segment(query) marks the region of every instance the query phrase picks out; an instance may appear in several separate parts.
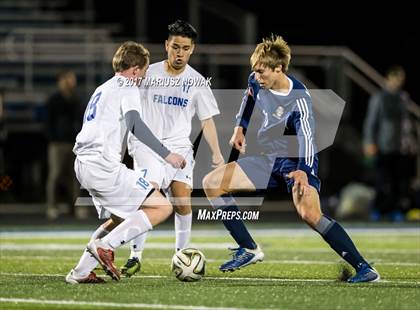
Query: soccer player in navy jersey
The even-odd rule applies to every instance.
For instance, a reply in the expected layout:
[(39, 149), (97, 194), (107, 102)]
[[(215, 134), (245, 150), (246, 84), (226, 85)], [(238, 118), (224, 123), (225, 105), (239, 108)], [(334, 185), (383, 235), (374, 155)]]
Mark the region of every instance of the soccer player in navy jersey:
[[(352, 283), (376, 281), (380, 279), (378, 272), (368, 264), (358, 251), (347, 233), (336, 221), (321, 213), (319, 194), (321, 182), (317, 175), (318, 167), (318, 157), (314, 137), (315, 126), (313, 117), (311, 96), (303, 84), (287, 74), (291, 53), (290, 49), (282, 37), (272, 35), (257, 46), (250, 59), (253, 72), (248, 78), (248, 88), (237, 117), (235, 129), (230, 144), (243, 155), (246, 147), (244, 132), (248, 126), (254, 105), (262, 112), (264, 119), (258, 132), (258, 142), (260, 155), (244, 157), (213, 170), (203, 180), (203, 187), (210, 202), (214, 208), (221, 208), (227, 211), (239, 211), (234, 199), (230, 194), (240, 191), (252, 192), (261, 189), (278, 187), (280, 182), (285, 181), (288, 189), (292, 194), (293, 202), (300, 217), (313, 229), (318, 232), (334, 251), (355, 268), (356, 274), (347, 281)], [(249, 233), (242, 220), (236, 219), (223, 220), (223, 223), (239, 246), (233, 253), (233, 258), (220, 266), (221, 271), (234, 271), (246, 266), (263, 260), (264, 254)]]

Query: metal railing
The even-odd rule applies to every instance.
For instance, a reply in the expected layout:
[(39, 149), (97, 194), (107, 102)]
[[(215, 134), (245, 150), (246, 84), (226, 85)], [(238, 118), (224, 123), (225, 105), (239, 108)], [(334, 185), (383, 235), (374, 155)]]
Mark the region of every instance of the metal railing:
[[(86, 93), (92, 91), (96, 86), (95, 76), (99, 75), (103, 80), (111, 74), (110, 61), (117, 47), (121, 43), (112, 41), (109, 32), (103, 29), (69, 28), (46, 29), (28, 28), (19, 28), (14, 30), (0, 43), (0, 72), (2, 71), (1, 64), (22, 66), (23, 85), (17, 85), (26, 92), (31, 93), (35, 91), (34, 86), (35, 66), (49, 64), (59, 66), (81, 64), (84, 68), (85, 86)], [(327, 46), (292, 46), (294, 67), (317, 66), (325, 66), (324, 60), (335, 61), (340, 67), (340, 74), (356, 84), (370, 95), (385, 85), (385, 78), (364, 60), (347, 47)], [(199, 44), (195, 50), (195, 55), (190, 60), (193, 65), (203, 65), (214, 66), (229, 65), (242, 66), (246, 71), (249, 67), (249, 56), (255, 47), (254, 45)], [(153, 62), (165, 58), (164, 44), (144, 44), (150, 50)], [(409, 102), (408, 110), (418, 119), (420, 119), (420, 108), (413, 102)], [(420, 164), (419, 162), (418, 174), (420, 177)], [(328, 88), (332, 88), (336, 91), (332, 86), (324, 85)], [(55, 71), (50, 73), (55, 76)], [(213, 79), (217, 81), (217, 75)], [(215, 70), (216, 75), (219, 70)], [(418, 132), (420, 136), (420, 128)]]

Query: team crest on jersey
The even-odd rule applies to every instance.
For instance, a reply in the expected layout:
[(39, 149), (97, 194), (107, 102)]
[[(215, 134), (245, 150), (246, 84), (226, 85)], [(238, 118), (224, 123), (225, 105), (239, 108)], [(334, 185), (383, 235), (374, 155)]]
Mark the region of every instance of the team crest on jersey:
[(279, 106), (273, 114), (272, 114), (275, 118), (280, 119), (284, 112), (284, 108), (281, 106)]

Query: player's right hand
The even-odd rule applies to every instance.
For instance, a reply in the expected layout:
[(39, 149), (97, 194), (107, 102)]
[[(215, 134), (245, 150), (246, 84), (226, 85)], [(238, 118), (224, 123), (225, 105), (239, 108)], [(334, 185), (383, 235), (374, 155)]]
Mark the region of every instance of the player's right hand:
[(243, 133), (243, 128), (241, 127), (235, 127), (234, 132), (231, 139), (230, 140), (229, 144), (239, 151), (242, 155), (243, 154), (245, 153), (246, 145), (245, 135)]
[(367, 144), (365, 145), (364, 146), (364, 153), (366, 157), (371, 157), (376, 155), (378, 151), (377, 145), (375, 144)]
[(170, 153), (165, 159), (165, 161), (172, 165), (173, 167), (178, 169), (179, 168), (183, 169), (185, 167), (186, 163), (185, 159), (183, 156), (176, 153)]
[(292, 178), (294, 180), (294, 184), (292, 190), (292, 192), (297, 194), (301, 198), (305, 193), (309, 193), (309, 185), (308, 178), (306, 172), (305, 172), (301, 170), (296, 170), (291, 172), (286, 175), (288, 178)]

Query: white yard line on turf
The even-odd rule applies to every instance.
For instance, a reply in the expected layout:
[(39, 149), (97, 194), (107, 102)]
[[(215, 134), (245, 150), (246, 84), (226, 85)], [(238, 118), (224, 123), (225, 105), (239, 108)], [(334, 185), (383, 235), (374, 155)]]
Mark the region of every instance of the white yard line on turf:
[[(19, 238), (79, 238), (89, 238), (93, 231), (66, 231), (25, 231), (21, 232), (17, 231), (4, 231), (0, 232), (0, 238), (10, 238), (14, 237)], [(420, 228), (414, 227), (376, 228), (373, 227), (369, 228), (347, 228), (346, 230), (352, 235), (364, 235), (368, 234), (371, 237), (382, 237), (385, 235), (411, 235), (420, 236)], [(317, 236), (317, 233), (305, 227), (289, 228), (276, 228), (260, 229), (251, 227), (252, 234), (256, 236), (278, 236), (291, 237), (311, 235)], [(227, 236), (227, 231), (218, 229), (208, 229), (202, 230), (197, 228), (194, 232), (194, 236), (199, 237), (210, 237)], [(156, 230), (151, 233), (151, 236), (162, 237), (173, 237), (174, 233), (173, 230)]]
[[(264, 263), (273, 264), (292, 264), (315, 265), (331, 265), (339, 263), (338, 261), (330, 260), (329, 261), (323, 260), (300, 260), (296, 259), (294, 260), (264, 260)], [(10, 255), (6, 255), (1, 258), (4, 260), (26, 260), (30, 259), (43, 260), (54, 260), (75, 261), (80, 257), (56, 256), (36, 256)], [(420, 266), (420, 263), (404, 262), (383, 262), (381, 259), (371, 258), (371, 260), (377, 264), (375, 266), (379, 265), (392, 266)], [(170, 264), (170, 258), (158, 258), (155, 257), (146, 259), (148, 262), (154, 264), (152, 263)], [(206, 259), (207, 262), (212, 263), (222, 263), (227, 260), (221, 259)]]
[(19, 303), (40, 304), (47, 305), (45, 304), (56, 305), (85, 306), (94, 307), (102, 307), (125, 308), (130, 308), (153, 309), (164, 309), (197, 310), (251, 310), (251, 308), (214, 307), (200, 306), (181, 305), (159, 304), (132, 303), (126, 304), (122, 303), (104, 302), (79, 301), (69, 300), (47, 300), (37, 299), (15, 298), (0, 298), (0, 302)]
[[(233, 281), (267, 282), (284, 283), (304, 282), (313, 283), (337, 283), (337, 281), (332, 279), (300, 279), (292, 278), (269, 278), (253, 277), (255, 278), (247, 277), (209, 277), (207, 276), (203, 279), (210, 280), (220, 280), (224, 281), (228, 280)], [(23, 273), (6, 273), (0, 272), (0, 276), (20, 276), (43, 277), (62, 277), (64, 282), (65, 274), (45, 274)], [(406, 284), (420, 286), (420, 281), (394, 280), (387, 280), (381, 279), (381, 280), (372, 284), (372, 285), (383, 284)], [(166, 276), (158, 275), (140, 275), (136, 276), (132, 276), (131, 278), (158, 279), (165, 278), (169, 279), (174, 277), (170, 275)]]
[[(33, 243), (29, 244), (15, 243), (11, 243), (7, 242), (5, 243), (1, 243), (1, 250), (39, 250), (81, 250), (85, 248), (87, 244), (77, 244), (43, 243)], [(231, 243), (191, 243), (190, 246), (192, 247), (208, 249), (226, 249), (234, 245)], [(154, 249), (174, 249), (174, 243), (158, 242), (149, 242), (151, 243), (146, 243), (145, 248)]]
[[(86, 244), (73, 244), (51, 243), (35, 243), (27, 244), (7, 242), (1, 243), (0, 250), (28, 251), (26, 250), (53, 250), (57, 251), (78, 250), (82, 250), (85, 248)], [(363, 252), (372, 253), (393, 254), (391, 253), (400, 254), (420, 254), (420, 248), (418, 249), (364, 249)], [(189, 246), (202, 249), (214, 249), (216, 250), (221, 249), (225, 250), (235, 245), (232, 243), (191, 243)], [(326, 248), (312, 248), (308, 249), (290, 248), (278, 248), (279, 251), (286, 252), (293, 252), (300, 253), (298, 252), (311, 253), (330, 253), (332, 249), (324, 247)], [(175, 244), (164, 242), (150, 242), (145, 245), (145, 249), (169, 249), (173, 250)]]

